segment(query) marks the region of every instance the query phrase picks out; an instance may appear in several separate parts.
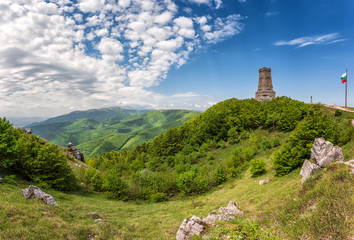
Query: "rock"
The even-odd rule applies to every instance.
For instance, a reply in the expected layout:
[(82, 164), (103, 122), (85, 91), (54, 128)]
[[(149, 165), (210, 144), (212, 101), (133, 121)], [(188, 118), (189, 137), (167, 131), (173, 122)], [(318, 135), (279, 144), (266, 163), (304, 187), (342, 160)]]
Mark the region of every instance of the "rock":
[(302, 177), (302, 184), (304, 183), (306, 179), (310, 177), (316, 172), (322, 168), (318, 165), (309, 161), (310, 160), (305, 160), (301, 169), (300, 174)]
[(192, 218), (188, 219), (184, 219), (184, 220), (179, 229), (177, 233), (176, 238), (178, 240), (186, 240), (190, 238), (191, 236), (195, 235), (199, 235), (203, 232), (205, 228), (204, 223), (199, 217), (193, 216)]
[(0, 178), (0, 184), (2, 182), (2, 178)]
[(26, 134), (32, 134), (32, 129), (30, 128), (26, 128), (25, 131)]
[(235, 202), (231, 201), (229, 202), (227, 207), (220, 207), (219, 210), (220, 213), (226, 215), (244, 215), (244, 212), (239, 209), (237, 204)]
[(78, 150), (70, 141), (68, 144), (69, 151), (73, 152), (76, 159), (78, 159), (80, 161), (84, 162), (84, 157), (83, 153)]
[(354, 159), (351, 160), (343, 162), (340, 162), (347, 165), (353, 168), (354, 168)]
[(264, 179), (259, 181), (259, 185), (262, 185), (267, 183), (270, 182), (270, 179), (268, 178)]
[(95, 220), (100, 219), (100, 217), (98, 213), (96, 212), (90, 212), (88, 213), (87, 214), (88, 218), (93, 219), (97, 219)]
[(337, 146), (333, 146), (332, 142), (327, 141), (323, 138), (316, 138), (314, 142), (313, 146), (311, 149), (311, 159), (316, 161), (315, 162), (321, 167), (323, 167), (333, 161), (343, 161), (343, 155), (342, 150), (341, 148)]
[(74, 165), (80, 168), (83, 166), (81, 164), (77, 164), (75, 163)]
[(41, 198), (43, 201), (44, 202), (49, 205), (53, 205), (58, 206), (58, 205), (55, 200), (51, 195), (45, 193), (37, 187), (32, 185), (31, 184), (28, 188), (24, 189), (23, 190), (23, 194), (26, 199), (33, 198)]
[(235, 217), (233, 216), (224, 215), (220, 214), (210, 213), (209, 214), (206, 218), (205, 217), (202, 221), (208, 224), (213, 225), (214, 222), (221, 221), (230, 221), (235, 219)]
[(95, 219), (94, 223), (102, 222), (103, 220), (99, 218), (97, 219)]

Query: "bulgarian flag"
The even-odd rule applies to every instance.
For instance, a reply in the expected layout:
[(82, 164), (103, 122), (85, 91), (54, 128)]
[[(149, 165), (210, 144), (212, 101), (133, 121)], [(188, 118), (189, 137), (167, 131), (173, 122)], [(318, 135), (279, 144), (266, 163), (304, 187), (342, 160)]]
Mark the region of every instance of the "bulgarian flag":
[(341, 75), (342, 84), (343, 83), (347, 82), (347, 73), (345, 73)]

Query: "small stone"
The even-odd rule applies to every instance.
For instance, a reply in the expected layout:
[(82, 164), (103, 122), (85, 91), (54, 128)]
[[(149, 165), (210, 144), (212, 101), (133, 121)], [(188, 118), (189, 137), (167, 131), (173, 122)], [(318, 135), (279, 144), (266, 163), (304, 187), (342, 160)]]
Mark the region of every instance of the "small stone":
[(99, 219), (100, 217), (98, 213), (96, 212), (91, 212), (87, 213), (88, 218), (93, 219)]
[(264, 179), (259, 181), (259, 185), (262, 185), (267, 183), (270, 182), (270, 179), (268, 178)]
[(99, 218), (100, 219), (95, 219), (94, 223), (102, 222), (103, 220)]

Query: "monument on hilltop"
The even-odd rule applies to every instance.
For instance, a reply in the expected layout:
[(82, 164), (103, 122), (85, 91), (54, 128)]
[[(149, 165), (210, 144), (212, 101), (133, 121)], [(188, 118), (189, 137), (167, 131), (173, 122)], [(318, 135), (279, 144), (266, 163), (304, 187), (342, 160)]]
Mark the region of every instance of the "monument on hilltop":
[(264, 67), (260, 69), (259, 70), (259, 76), (258, 89), (256, 93), (255, 98), (256, 100), (262, 102), (269, 101), (275, 98), (275, 92), (273, 89), (271, 74), (271, 68), (268, 68)]

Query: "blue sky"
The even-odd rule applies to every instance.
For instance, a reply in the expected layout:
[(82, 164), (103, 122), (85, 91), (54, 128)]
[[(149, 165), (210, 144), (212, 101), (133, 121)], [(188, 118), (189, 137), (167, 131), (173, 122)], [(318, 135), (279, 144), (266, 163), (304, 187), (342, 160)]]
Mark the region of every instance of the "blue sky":
[(353, 57), (354, 47), (354, 2), (349, 0), (313, 0), (176, 0), (80, 0), (76, 1), (64, 0), (47, 1), (37, 0), (5, 0), (0, 2), (0, 55), (0, 115), (5, 116), (54, 116), (72, 111), (114, 106), (159, 109), (178, 108), (203, 110), (220, 101), (233, 97), (242, 99), (254, 97), (258, 82), (258, 69), (265, 66), (272, 69), (273, 86), (277, 96), (286, 96), (306, 102), (312, 97), (314, 102), (344, 105), (344, 86), (339, 79), (348, 67), (348, 105), (354, 107), (354, 96), (351, 74), (354, 69)]

